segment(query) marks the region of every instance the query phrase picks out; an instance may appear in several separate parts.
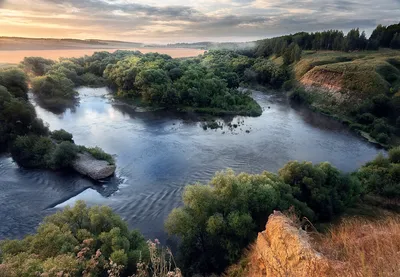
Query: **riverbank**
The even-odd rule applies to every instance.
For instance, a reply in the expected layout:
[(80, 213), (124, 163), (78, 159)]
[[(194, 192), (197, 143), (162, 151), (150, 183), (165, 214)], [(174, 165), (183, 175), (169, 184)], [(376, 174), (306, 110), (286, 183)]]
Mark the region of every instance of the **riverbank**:
[(302, 92), (296, 92), (298, 100), (308, 104), (314, 110), (330, 116), (349, 126), (370, 142), (378, 144), (386, 148), (400, 144), (398, 124), (400, 116), (398, 105), (400, 101), (400, 51), (384, 49), (379, 51), (366, 51), (349, 53), (329, 51), (306, 51), (300, 61), (293, 66), (295, 79), (303, 90)]

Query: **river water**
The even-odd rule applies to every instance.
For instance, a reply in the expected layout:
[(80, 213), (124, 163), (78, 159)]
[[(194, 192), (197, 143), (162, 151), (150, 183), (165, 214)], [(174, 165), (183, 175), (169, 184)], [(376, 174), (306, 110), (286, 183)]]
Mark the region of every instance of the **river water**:
[(76, 143), (88, 146), (99, 146), (109, 153), (115, 154), (118, 168), (115, 177), (101, 183), (95, 183), (72, 172), (54, 172), (39, 170), (26, 170), (18, 168), (9, 157), (0, 157), (0, 239), (11, 238), (19, 238), (33, 231), (44, 217), (79, 199), (85, 200), (90, 205), (98, 204), (110, 206), (127, 221), (130, 227), (139, 229), (148, 238), (157, 238), (166, 243), (167, 237), (163, 228), (163, 223), (170, 211), (181, 204), (181, 196), (185, 185), (209, 180), (215, 172), (229, 167), (237, 171), (256, 173), (266, 170), (275, 172), (290, 160), (308, 160), (314, 162), (328, 161), (340, 169), (349, 172), (354, 170), (382, 151), (358, 137), (346, 127), (331, 119), (298, 106), (291, 106), (284, 96), (272, 93), (253, 92), (253, 96), (264, 109), (263, 116), (256, 118), (241, 117), (225, 118), (220, 122), (238, 124), (238, 127), (229, 129), (226, 124), (223, 130), (204, 130), (194, 115), (184, 115), (164, 111), (148, 112), (138, 111), (128, 106), (112, 101), (106, 88), (98, 89), (80, 88), (80, 104), (74, 111), (69, 110), (60, 115), (53, 114), (35, 105), (38, 116), (48, 123), (51, 130), (62, 128), (73, 134)]

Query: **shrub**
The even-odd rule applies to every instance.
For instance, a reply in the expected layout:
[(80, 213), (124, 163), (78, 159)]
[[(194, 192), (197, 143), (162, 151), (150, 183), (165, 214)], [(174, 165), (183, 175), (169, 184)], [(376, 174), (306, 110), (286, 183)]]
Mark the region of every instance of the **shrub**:
[(285, 210), (292, 206), (302, 214), (312, 218), (313, 214), (306, 205), (293, 198), (291, 188), (272, 173), (265, 172), (259, 175), (253, 175), (242, 173), (237, 175), (231, 170), (224, 172), (217, 173), (208, 185), (194, 185), (186, 187), (183, 196), (184, 206), (173, 210), (166, 221), (166, 229), (171, 234), (178, 235), (182, 241), (181, 248), (183, 266), (188, 276), (194, 273), (221, 273), (226, 266), (236, 261), (240, 256), (243, 250), (256, 236), (257, 232), (263, 229), (270, 213), (275, 209)]
[(99, 147), (87, 148), (89, 147), (80, 146), (80, 152), (81, 152), (85, 151), (89, 153), (95, 158), (99, 160), (104, 160), (113, 165), (115, 164), (115, 161), (113, 157), (109, 154), (105, 152)]
[(41, 76), (45, 74), (55, 63), (53, 60), (46, 59), (41, 57), (25, 57), (22, 63), (26, 71), (31, 72), (36, 76)]
[(79, 274), (85, 272), (84, 276), (106, 276), (110, 258), (121, 264), (119, 264), (124, 274), (130, 275), (136, 272), (136, 265), (140, 262), (147, 264), (150, 260), (148, 247), (142, 235), (136, 231), (129, 231), (127, 224), (108, 207), (93, 207), (89, 208), (79, 200), (73, 208), (68, 207), (63, 210), (45, 218), (35, 234), (28, 236), (22, 240), (12, 240), (0, 242), (0, 250), (3, 256), (3, 264), (12, 272), (16, 272), (16, 276), (59, 276), (59, 272), (63, 272), (64, 276), (73, 276), (79, 269)]
[(285, 91), (289, 91), (293, 89), (294, 87), (294, 81), (292, 80), (287, 80), (289, 81), (285, 81), (282, 86), (282, 87)]
[(92, 87), (101, 87), (106, 86), (106, 80), (102, 77), (96, 75), (92, 73), (86, 73), (81, 76), (80, 75), (82, 85)]
[(72, 142), (73, 142), (73, 135), (70, 133), (69, 133), (63, 129), (59, 129), (61, 130), (56, 130), (52, 132), (51, 133), (51, 138), (59, 142), (65, 141)]
[(305, 203), (313, 210), (320, 220), (329, 220), (344, 211), (345, 208), (353, 204), (359, 197), (362, 192), (362, 186), (354, 176), (343, 175), (340, 171), (328, 163), (322, 163), (314, 165), (310, 162), (303, 162), (291, 161), (279, 170), (279, 175), (285, 183), (289, 184), (293, 189), (295, 197), (300, 201)]
[(76, 145), (68, 141), (64, 141), (57, 145), (57, 146), (52, 155), (52, 161), (51, 163), (52, 167), (57, 169), (61, 168), (65, 168), (71, 166), (72, 162), (76, 159), (78, 153), (78, 149)]
[(388, 135), (384, 133), (379, 133), (381, 134), (376, 135), (376, 137), (375, 137), (378, 142), (384, 144), (388, 144), (388, 143), (390, 139)]
[(362, 167), (358, 170), (357, 175), (362, 184), (366, 189), (368, 193), (376, 194), (377, 195), (382, 196), (393, 199), (398, 199), (400, 196), (400, 167), (398, 163), (399, 159), (399, 149), (394, 147), (389, 153), (389, 158), (385, 158), (382, 154), (378, 155), (373, 161), (368, 163)]
[(295, 90), (290, 93), (289, 94), (289, 99), (296, 102), (303, 103), (309, 103), (310, 101), (307, 92), (302, 88), (296, 88)]
[(53, 143), (49, 138), (32, 135), (25, 136), (19, 136), (12, 145), (11, 154), (14, 160), (20, 166), (30, 168), (47, 168), (51, 161), (53, 151), (55, 147)]
[(365, 113), (361, 115), (358, 118), (359, 123), (364, 124), (372, 124), (374, 122), (375, 118), (371, 113)]
[(389, 150), (389, 159), (391, 163), (400, 163), (400, 147), (396, 147)]
[(5, 87), (14, 97), (19, 98), (27, 99), (28, 85), (28, 79), (25, 73), (22, 71), (18, 69), (14, 68), (9, 68), (11, 69), (0, 70), (0, 85)]

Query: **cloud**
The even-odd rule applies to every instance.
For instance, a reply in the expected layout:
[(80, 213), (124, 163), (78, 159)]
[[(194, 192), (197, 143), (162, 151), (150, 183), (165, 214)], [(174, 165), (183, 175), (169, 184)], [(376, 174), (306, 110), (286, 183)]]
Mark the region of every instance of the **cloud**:
[(95, 0), (32, 0), (23, 3), (19, 0), (0, 0), (0, 35), (6, 35), (14, 29), (19, 31), (11, 35), (33, 35), (50, 34), (86, 38), (90, 33), (93, 38), (104, 38), (151, 42), (166, 42), (211, 40), (216, 41), (227, 40), (240, 41), (251, 40), (301, 31), (314, 31), (326, 29), (341, 29), (346, 31), (355, 27), (370, 30), (380, 23), (387, 24), (395, 23), (400, 13), (400, 0), (380, 0), (378, 4), (375, 0), (205, 0), (185, 0), (183, 5), (181, 0)]

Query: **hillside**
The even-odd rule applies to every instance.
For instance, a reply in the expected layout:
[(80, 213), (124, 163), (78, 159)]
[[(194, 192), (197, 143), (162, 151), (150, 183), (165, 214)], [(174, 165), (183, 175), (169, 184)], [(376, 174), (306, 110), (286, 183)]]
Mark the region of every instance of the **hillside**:
[(122, 49), (138, 47), (142, 47), (144, 45), (140, 43), (126, 42), (121, 41), (99, 40), (90, 40), (68, 39), (35, 38), (4, 37), (0, 37), (0, 50), (3, 51), (28, 50), (44, 50), (67, 49), (78, 49), (99, 48), (106, 49), (108, 48), (113, 49), (118, 48)]
[[(398, 104), (400, 100), (400, 50), (383, 49), (379, 51), (364, 51), (351, 53), (332, 51), (305, 51), (300, 61), (293, 66), (293, 73), (296, 80), (305, 89), (304, 100), (315, 109), (339, 118), (341, 120), (368, 137), (372, 141), (376, 140), (382, 144), (398, 144), (397, 131), (393, 129), (397, 127), (397, 121), (399, 117)], [(374, 123), (386, 126), (382, 128), (375, 128)], [(378, 123), (376, 119), (382, 119)], [(370, 133), (371, 137), (366, 134)]]

